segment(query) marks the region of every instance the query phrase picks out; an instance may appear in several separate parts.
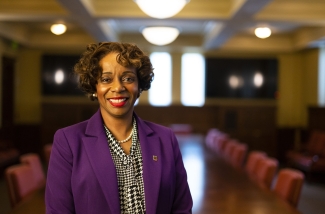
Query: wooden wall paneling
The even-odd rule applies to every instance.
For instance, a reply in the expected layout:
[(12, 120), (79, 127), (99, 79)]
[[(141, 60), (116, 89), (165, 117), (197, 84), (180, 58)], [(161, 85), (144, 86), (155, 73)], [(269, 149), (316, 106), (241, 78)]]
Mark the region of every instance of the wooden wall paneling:
[(308, 128), (310, 131), (315, 130), (325, 130), (325, 107), (311, 106), (309, 107), (308, 108), (308, 119), (309, 117), (308, 124)]
[(43, 155), (42, 151), (41, 134), (41, 128), (39, 124), (34, 125), (32, 124), (21, 124), (19, 125), (15, 125), (14, 129), (14, 133), (18, 133), (14, 135), (14, 139), (15, 148), (17, 148), (20, 152), (20, 154), (31, 153), (38, 153), (39, 155)]
[(8, 146), (10, 147), (13, 146), (14, 128), (13, 122), (14, 108), (14, 78), (15, 64), (16, 60), (13, 58), (5, 56), (2, 56), (2, 67), (1, 65), (2, 80), (0, 86), (2, 88), (0, 91), (2, 94), (2, 99), (0, 103), (2, 111), (0, 113), (1, 120), (0, 129), (0, 138), (1, 142), (7, 142), (9, 145), (1, 145), (5, 147)]
[(275, 109), (274, 107), (265, 107), (247, 107), (241, 108), (241, 120), (239, 125), (240, 129), (239, 131), (240, 135), (244, 132), (247, 137), (249, 137), (250, 142), (249, 142), (251, 150), (262, 150), (268, 153), (269, 157), (270, 156), (276, 157), (276, 137), (275, 139), (276, 132)]
[(220, 129), (225, 132), (229, 134), (233, 138), (235, 138), (242, 142), (247, 144), (249, 150), (261, 150), (267, 152), (271, 156), (276, 156), (276, 117), (275, 119), (276, 108), (272, 106), (222, 106), (219, 113), (221, 124)]
[[(156, 107), (144, 105), (135, 106), (135, 111), (142, 119), (157, 123), (166, 126), (173, 124), (190, 124), (193, 128), (193, 132), (205, 135), (210, 128), (217, 128), (227, 133), (232, 137), (248, 145), (248, 149), (258, 149), (266, 152), (271, 156), (276, 156), (277, 151), (276, 140), (275, 107), (271, 106), (214, 106), (192, 107), (178, 106), (160, 107)], [(60, 128), (88, 119), (98, 108), (98, 103), (88, 104), (60, 104), (44, 103), (42, 107), (42, 144), (52, 142), (55, 131)]]
[(86, 104), (78, 104), (80, 103), (72, 104), (65, 104), (43, 103), (42, 106), (42, 115), (41, 136), (41, 140), (43, 145), (53, 142), (53, 136), (55, 132), (59, 129), (88, 119), (98, 110), (98, 106), (97, 102)]
[(135, 112), (143, 119), (157, 123), (166, 126), (173, 124), (190, 124), (193, 128), (193, 132), (205, 134), (208, 129), (214, 127), (218, 127), (218, 107), (191, 107), (177, 106), (163, 107), (141, 106), (135, 106)]
[(286, 154), (289, 150), (293, 150), (295, 149), (294, 146), (295, 140), (296, 128), (292, 127), (288, 128), (281, 128), (277, 129), (277, 158), (279, 161), (280, 162), (285, 163), (286, 161)]

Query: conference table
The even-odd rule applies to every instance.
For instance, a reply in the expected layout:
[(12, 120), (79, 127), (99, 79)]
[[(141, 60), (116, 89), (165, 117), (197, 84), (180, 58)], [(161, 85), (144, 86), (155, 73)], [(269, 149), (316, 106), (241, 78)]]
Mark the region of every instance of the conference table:
[(184, 163), (188, 176), (188, 182), (191, 190), (193, 201), (193, 214), (281, 214), (298, 214), (300, 212), (278, 197), (271, 190), (262, 189), (248, 177), (243, 168), (235, 168), (223, 157), (205, 146), (204, 140), (204, 136), (196, 135), (179, 135), (178, 139), (183, 158)]
[[(193, 199), (193, 214), (283, 214), (296, 214), (300, 212), (278, 197), (271, 191), (262, 189), (248, 178), (244, 171), (233, 167), (229, 164), (221, 157), (205, 148), (202, 137), (196, 136), (188, 137), (178, 137), (181, 150), (183, 156), (184, 164), (188, 174), (188, 181), (191, 191)], [(9, 213), (11, 214), (45, 214), (44, 193), (44, 189), (40, 189), (29, 198), (20, 204)]]

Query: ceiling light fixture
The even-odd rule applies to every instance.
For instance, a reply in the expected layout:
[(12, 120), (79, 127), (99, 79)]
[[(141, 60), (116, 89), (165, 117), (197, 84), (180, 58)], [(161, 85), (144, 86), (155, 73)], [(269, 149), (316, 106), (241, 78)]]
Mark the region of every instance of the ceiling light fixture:
[(154, 18), (161, 19), (163, 19), (171, 17), (175, 15), (182, 10), (185, 5), (190, 1), (188, 0), (134, 0), (134, 1), (144, 13)]
[(151, 43), (155, 45), (161, 46), (166, 45), (171, 43), (176, 39), (179, 34), (179, 30), (177, 28), (171, 27), (145, 27), (142, 31), (142, 33), (146, 40)]
[(64, 33), (65, 33), (67, 28), (66, 27), (64, 24), (53, 24), (51, 27), (51, 32), (56, 35), (60, 35)]
[(271, 34), (271, 32), (270, 28), (266, 27), (259, 27), (255, 29), (255, 35), (259, 38), (263, 39), (268, 38)]

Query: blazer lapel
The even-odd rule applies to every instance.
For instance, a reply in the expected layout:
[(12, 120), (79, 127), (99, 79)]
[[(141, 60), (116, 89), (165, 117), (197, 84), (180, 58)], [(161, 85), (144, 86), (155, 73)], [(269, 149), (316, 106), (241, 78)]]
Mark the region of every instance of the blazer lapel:
[(155, 135), (152, 129), (148, 126), (140, 119), (135, 115), (137, 121), (139, 133), (139, 137), (142, 154), (143, 160), (143, 175), (145, 195), (146, 213), (156, 213), (156, 210), (159, 192), (161, 179), (162, 163), (160, 158), (161, 157), (160, 141), (159, 137)]
[(95, 174), (103, 191), (112, 214), (113, 213), (120, 213), (118, 186), (117, 178), (116, 173), (116, 169), (112, 158), (110, 153), (104, 128), (103, 128), (101, 115), (99, 109), (96, 114), (91, 118), (89, 120), (86, 131), (86, 135), (83, 139), (83, 143), (84, 145), (89, 159)]

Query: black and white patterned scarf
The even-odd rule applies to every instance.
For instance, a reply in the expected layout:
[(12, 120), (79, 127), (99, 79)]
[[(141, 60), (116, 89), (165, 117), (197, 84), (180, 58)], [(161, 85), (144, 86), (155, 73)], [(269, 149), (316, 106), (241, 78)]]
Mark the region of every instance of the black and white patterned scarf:
[(133, 119), (133, 132), (131, 149), (129, 155), (126, 155), (122, 148), (106, 126), (104, 125), (106, 132), (107, 137), (110, 150), (116, 169), (118, 181), (118, 186), (120, 202), (121, 214), (145, 214), (145, 200), (144, 193), (143, 172), (143, 168), (142, 157), (139, 140), (138, 139), (136, 119)]

